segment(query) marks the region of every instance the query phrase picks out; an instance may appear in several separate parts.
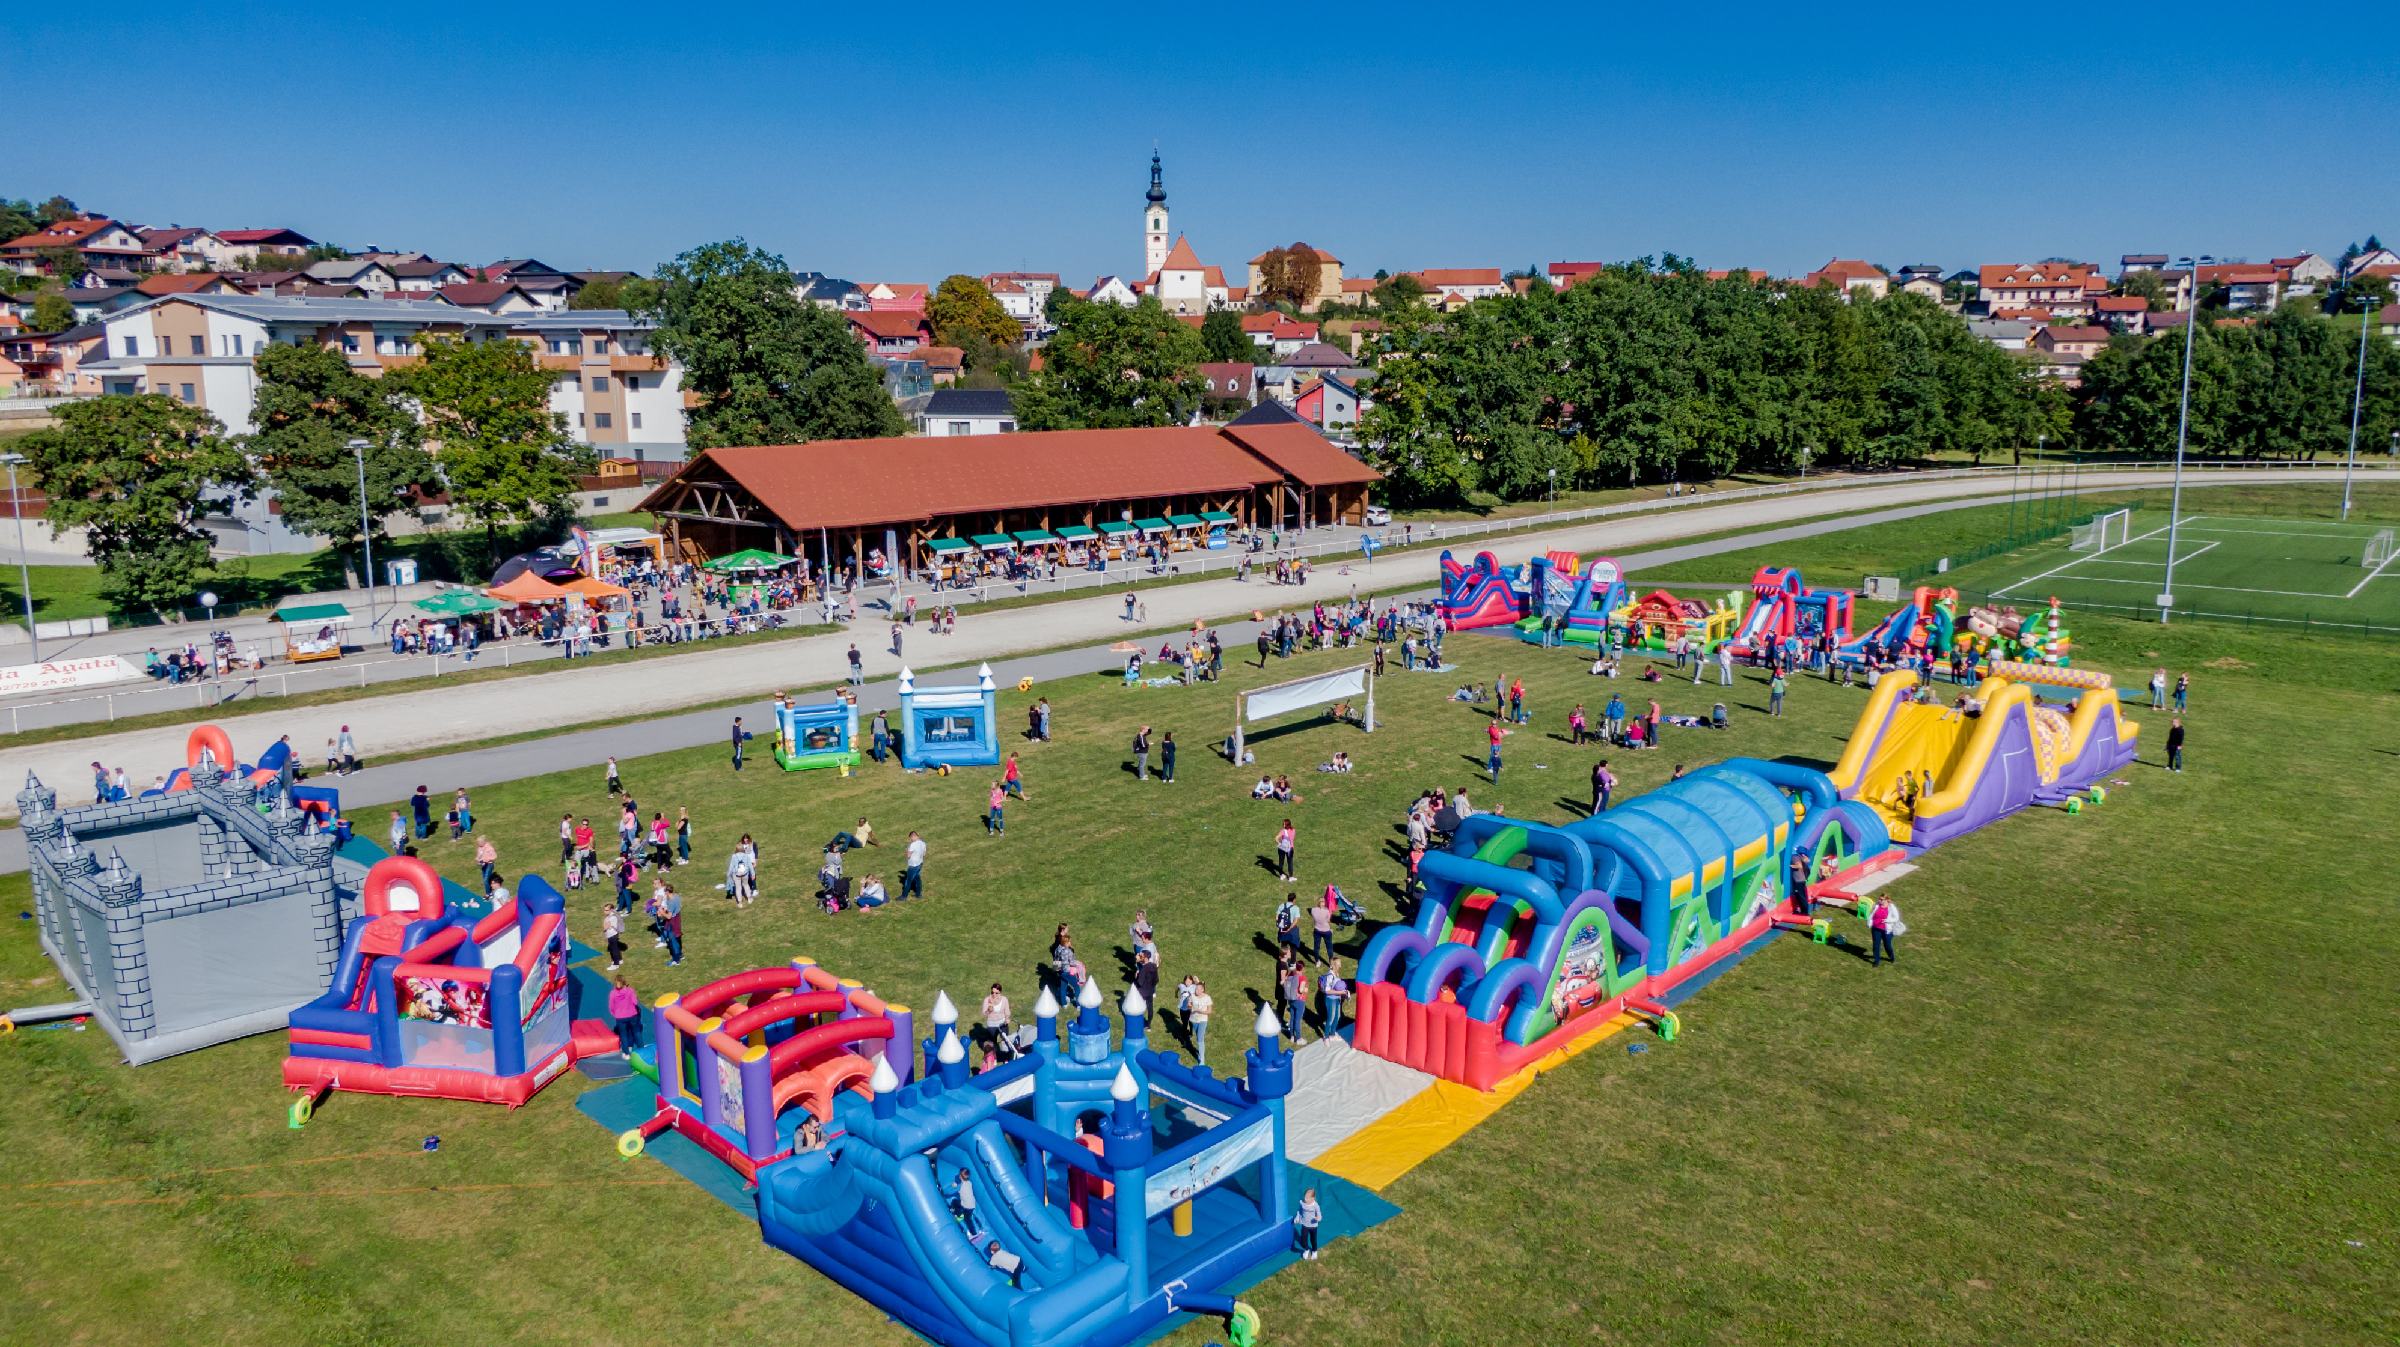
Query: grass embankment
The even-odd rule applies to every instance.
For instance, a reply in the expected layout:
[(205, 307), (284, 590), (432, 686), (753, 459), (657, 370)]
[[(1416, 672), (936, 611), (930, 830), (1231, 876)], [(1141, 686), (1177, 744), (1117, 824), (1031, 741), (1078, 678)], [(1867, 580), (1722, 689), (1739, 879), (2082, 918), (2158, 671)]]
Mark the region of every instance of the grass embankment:
[[(2089, 619), (2078, 659), (2136, 681), (2156, 662), (2195, 675), (2189, 772), (2156, 769), (2165, 717), (2144, 713), (2145, 759), (2097, 810), (2028, 812), (1943, 848), (1895, 889), (1912, 926), (1897, 967), (1876, 971), (1838, 950), (1780, 941), (1688, 1004), (1678, 1042), (1586, 1053), (1389, 1190), (1406, 1215), (1251, 1293), (1278, 1342), (2386, 1342), (2396, 1330), (2399, 1022), (2378, 999), (2400, 945), (2366, 850), (2400, 778), (2387, 715), (2393, 674), (2341, 640)], [(607, 1135), (572, 1109), (573, 1075), (521, 1111), (347, 1095), (299, 1134), (284, 1128), (272, 1035), (129, 1072), (97, 1034), (36, 1033), (5, 1040), (15, 1086), (0, 1110), (0, 1181), (11, 1209), (0, 1339), (154, 1344), (248, 1339), (412, 1343), (509, 1327), (518, 1341), (645, 1344), (692, 1333), (905, 1343), (879, 1315), (758, 1242), (754, 1225), (654, 1166), (617, 1161)], [(1215, 1065), (1233, 1067), (1249, 999), (1268, 987), (1269, 837), (1286, 809), (1245, 799), (1249, 776), (1205, 752), (1230, 717), (1230, 687), (1128, 691), (1100, 675), (1002, 695), (1003, 727), (1019, 726), (1030, 694), (1053, 699), (1059, 741), (1025, 748), (1031, 803), (1011, 806), (1008, 836), (987, 840), (977, 818), (986, 776), (786, 775), (757, 759), (737, 778), (713, 746), (624, 764), (644, 810), (690, 807), (698, 825), (687, 965), (670, 973), (644, 941), (628, 970), (646, 995), (802, 953), (915, 1005), (1003, 981), (1024, 1006), (1054, 922), (1073, 922), (1088, 961), (1115, 987), (1130, 910), (1146, 905), (1160, 927), (1168, 982), (1197, 971), (1220, 999)], [(1379, 734), (1310, 726), (1257, 740), (1261, 766), (1295, 775), (1303, 891), (1334, 881), (1389, 919), (1398, 808), (1419, 787), (1476, 781), (1480, 713), (1444, 700), (1461, 675), (1390, 676), (1379, 689)], [(1573, 700), (1606, 701), (1575, 656), (1467, 634), (1450, 643), (1471, 678), (1524, 674), (1537, 714), (1478, 803), (1553, 821), (1570, 816), (1595, 753), (1558, 740)], [(1613, 756), (1631, 794), (1690, 764), (1736, 753), (1832, 760), (1866, 694), (1802, 682), (1778, 721), (1748, 674), (1734, 690), (1660, 684), (1670, 714), (1730, 703), (1730, 733), (1670, 732), (1663, 752)], [(925, 902), (829, 920), (800, 905), (817, 845), (864, 813), (886, 843), (851, 864), (890, 875), (907, 829), (932, 841)], [(596, 769), (485, 788), (476, 804), (506, 863), (551, 869), (558, 814), (610, 812)], [(0, 1001), (55, 1000), (60, 988), (23, 921), (0, 933)], [(710, 889), (727, 847), (747, 830), (765, 848), (766, 899), (736, 913)], [(1142, 722), (1185, 743), (1175, 785), (1135, 783), (1123, 748)], [(660, 1252), (708, 1274), (705, 1297), (654, 1295)], [(1264, 682), (1345, 660), (1320, 654), (1231, 678)], [(447, 874), (472, 876), (467, 843), (428, 846)], [(1361, 763), (1344, 779), (1307, 770), (1340, 747)], [(595, 932), (597, 894), (571, 899), (575, 929)], [(21, 876), (0, 882), (9, 909), (27, 904)], [(1894, 565), (1857, 538), (1863, 566)]]

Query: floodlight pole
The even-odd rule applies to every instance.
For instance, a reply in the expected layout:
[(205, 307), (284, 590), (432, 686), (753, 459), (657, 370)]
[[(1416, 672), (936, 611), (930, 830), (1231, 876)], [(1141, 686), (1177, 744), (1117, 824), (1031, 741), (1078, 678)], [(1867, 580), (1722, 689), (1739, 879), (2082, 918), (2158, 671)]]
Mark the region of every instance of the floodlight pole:
[(25, 624), (30, 644), (32, 662), (37, 665), (42, 663), (30, 578), (28, 554), (21, 496), (18, 485), (17, 466), (27, 460), (23, 454), (11, 453), (0, 456), (0, 462), (6, 465), (12, 511), (16, 521), (20, 569), (21, 595), (25, 613)]
[(2183, 466), (2187, 440), (2194, 339), (2200, 312), (2197, 278), (2198, 259), (2181, 259), (2191, 263), (2191, 272), (2195, 286), (2193, 306), (2187, 315), (2186, 336), (2182, 373), (2178, 428), (2168, 531), (2168, 554), (2161, 597), (2160, 618), (2161, 626), (2170, 622), (2174, 572), (2178, 543)]
[(2367, 345), (2367, 337), (2376, 303), (2374, 296), (2370, 293), (2363, 302), (2360, 329), (2360, 340), (2354, 388), (2354, 404), (2343, 484), (2341, 520), (2346, 522), (2352, 509), (2352, 489), (2363, 400), (2363, 382)]
[(369, 596), (368, 632), (371, 640), (377, 614), (377, 587), (373, 564), (370, 514), (367, 501), (364, 468), (364, 452), (369, 442), (362, 438), (352, 438), (345, 445), (354, 453), (357, 470), (357, 485), (366, 573), (364, 577)]

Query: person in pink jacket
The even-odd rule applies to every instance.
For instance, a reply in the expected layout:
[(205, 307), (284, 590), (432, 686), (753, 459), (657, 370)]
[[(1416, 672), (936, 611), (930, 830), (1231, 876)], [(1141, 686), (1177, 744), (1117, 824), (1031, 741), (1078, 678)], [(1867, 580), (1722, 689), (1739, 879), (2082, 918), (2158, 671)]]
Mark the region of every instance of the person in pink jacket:
[(623, 976), (617, 976), (607, 998), (607, 1010), (622, 1050), (628, 1054), (641, 1043), (639, 996)]

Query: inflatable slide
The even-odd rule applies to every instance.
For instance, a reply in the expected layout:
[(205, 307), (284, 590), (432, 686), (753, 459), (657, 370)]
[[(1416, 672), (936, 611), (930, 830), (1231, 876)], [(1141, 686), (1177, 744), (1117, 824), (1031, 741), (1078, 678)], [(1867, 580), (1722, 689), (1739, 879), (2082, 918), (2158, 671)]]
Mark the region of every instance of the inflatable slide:
[(1831, 631), (1837, 646), (1849, 641), (1854, 597), (1846, 590), (1819, 591), (1808, 588), (1796, 568), (1763, 567), (1752, 577), (1753, 606), (1730, 642), (1735, 656), (1761, 656), (1780, 650), (1795, 658), (1811, 649), (1822, 635)]
[(1526, 616), (1521, 567), (1502, 567), (1490, 551), (1477, 553), (1471, 565), (1461, 566), (1447, 550), (1439, 558), (1442, 576), (1439, 611), (1446, 630), (1459, 630), (1515, 624)]
[(1834, 658), (1845, 663), (1863, 663), (1870, 648), (1887, 652), (1905, 650), (1935, 658), (1945, 657), (1950, 651), (1953, 639), (1956, 589), (1916, 588), (1909, 603), (1896, 610), (1860, 636), (1837, 645)]
[[(2116, 693), (2104, 674), (2003, 661), (1959, 705), (1916, 701), (1919, 680), (1908, 670), (1882, 673), (1830, 779), (1843, 798), (1874, 809), (1893, 840), (1919, 852), (2035, 803), (2060, 803), (2100, 782), (2134, 758), (2139, 725), (2123, 719)], [(2043, 692), (2070, 696), (2064, 709), (2050, 705)]]

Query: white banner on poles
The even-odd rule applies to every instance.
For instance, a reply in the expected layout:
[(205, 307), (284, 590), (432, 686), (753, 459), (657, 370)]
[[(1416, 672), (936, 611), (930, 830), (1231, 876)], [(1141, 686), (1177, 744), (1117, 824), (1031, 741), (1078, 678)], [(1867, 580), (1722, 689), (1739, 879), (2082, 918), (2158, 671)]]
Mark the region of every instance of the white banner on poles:
[(1245, 721), (1256, 722), (1307, 707), (1365, 695), (1367, 671), (1364, 667), (1355, 667), (1312, 678), (1298, 680), (1252, 691), (1245, 700)]

